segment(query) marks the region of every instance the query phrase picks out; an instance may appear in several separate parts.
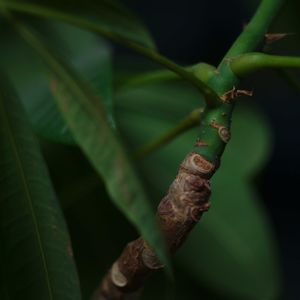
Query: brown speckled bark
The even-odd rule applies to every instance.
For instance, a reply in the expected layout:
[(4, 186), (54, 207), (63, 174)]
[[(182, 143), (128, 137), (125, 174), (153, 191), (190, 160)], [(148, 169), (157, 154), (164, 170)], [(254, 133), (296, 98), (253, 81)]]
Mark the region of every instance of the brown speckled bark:
[[(209, 209), (210, 184), (209, 179), (215, 170), (215, 165), (205, 159), (199, 154), (192, 152), (185, 159), (181, 165), (176, 178), (171, 185), (167, 194), (161, 201), (157, 211), (157, 215), (161, 229), (163, 233), (170, 252), (173, 253), (182, 245), (188, 234), (201, 217), (204, 211)], [(163, 267), (152, 250), (141, 237), (126, 246), (121, 255), (116, 261), (103, 280), (100, 287), (94, 295), (93, 300), (108, 300), (131, 299), (136, 299), (138, 292), (141, 288), (149, 275)]]

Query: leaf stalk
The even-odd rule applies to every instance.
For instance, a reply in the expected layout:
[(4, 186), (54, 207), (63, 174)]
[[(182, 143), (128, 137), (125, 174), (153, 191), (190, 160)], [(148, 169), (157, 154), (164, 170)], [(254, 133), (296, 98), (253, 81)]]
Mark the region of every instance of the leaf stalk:
[(244, 77), (250, 74), (263, 69), (270, 68), (278, 69), (285, 68), (300, 68), (300, 57), (285, 56), (271, 55), (262, 53), (258, 53), (254, 52), (255, 53), (247, 53), (236, 57), (231, 59), (230, 66), (234, 74), (239, 77)]

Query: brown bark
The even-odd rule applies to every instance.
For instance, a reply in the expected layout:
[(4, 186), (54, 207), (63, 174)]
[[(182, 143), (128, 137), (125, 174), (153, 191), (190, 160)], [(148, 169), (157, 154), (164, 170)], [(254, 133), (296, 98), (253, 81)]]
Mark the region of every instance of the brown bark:
[[(157, 214), (160, 226), (170, 252), (174, 253), (182, 244), (191, 230), (200, 219), (203, 213), (209, 209), (210, 184), (209, 179), (216, 169), (215, 165), (205, 159), (199, 154), (192, 152), (185, 159), (181, 165), (176, 178), (171, 185), (167, 194), (161, 201), (158, 207)], [(134, 299), (149, 275), (163, 267), (153, 251), (149, 246), (141, 237), (136, 240), (131, 242), (126, 246), (121, 255), (115, 262), (104, 278), (99, 289), (95, 293), (93, 300), (111, 300)]]

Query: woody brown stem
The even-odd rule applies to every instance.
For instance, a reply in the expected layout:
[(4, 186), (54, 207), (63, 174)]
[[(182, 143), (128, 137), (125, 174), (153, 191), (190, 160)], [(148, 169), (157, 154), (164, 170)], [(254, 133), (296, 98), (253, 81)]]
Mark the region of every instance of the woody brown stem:
[[(190, 152), (181, 165), (177, 175), (170, 187), (167, 195), (161, 201), (158, 207), (157, 214), (160, 226), (170, 252), (174, 253), (182, 244), (191, 230), (200, 219), (203, 213), (209, 209), (210, 184), (209, 179), (215, 170), (215, 166), (198, 153)], [(154, 272), (163, 268), (154, 252), (142, 238), (138, 239), (128, 244), (121, 255), (115, 262), (104, 278), (99, 289), (95, 294), (93, 300), (110, 300), (133, 299), (144, 283), (147, 278)]]

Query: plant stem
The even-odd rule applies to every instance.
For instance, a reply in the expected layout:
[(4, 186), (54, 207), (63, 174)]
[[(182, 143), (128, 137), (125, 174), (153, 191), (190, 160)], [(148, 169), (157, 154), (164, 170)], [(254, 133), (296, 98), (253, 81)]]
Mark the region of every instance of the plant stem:
[(198, 125), (199, 123), (200, 118), (201, 114), (203, 111), (202, 109), (197, 109), (193, 111), (187, 116), (178, 123), (175, 127), (163, 134), (161, 136), (145, 145), (137, 151), (136, 156), (136, 157), (140, 159), (143, 158), (158, 149), (165, 145), (182, 133)]
[(281, 6), (285, 0), (262, 0), (255, 14), (249, 23), (245, 26), (244, 30), (231, 47), (227, 53), (223, 61), (227, 59), (225, 58), (231, 57), (254, 50), (264, 39), (265, 35), (268, 31), (269, 26), (273, 21), (278, 13)]
[(260, 53), (254, 53), (247, 53), (236, 57), (231, 59), (230, 66), (233, 72), (239, 77), (243, 77), (259, 70), (267, 68), (300, 68), (300, 57), (282, 56), (272, 55)]
[[(197, 109), (193, 111), (176, 125), (176, 126), (167, 132), (163, 134), (155, 140), (148, 143), (138, 150), (136, 154), (137, 158), (143, 158), (149, 154), (163, 146), (175, 138), (182, 133), (198, 125), (200, 121), (201, 114), (203, 113), (203, 109)], [(208, 82), (216, 73), (216, 69), (214, 66), (204, 63), (200, 63), (195, 65), (188, 68), (190, 71), (194, 72), (195, 76), (200, 79), (204, 82)], [(175, 74), (167, 71), (166, 71), (159, 71), (162, 73), (149, 73), (150, 76), (143, 77), (140, 81), (137, 75), (136, 80), (137, 81), (133, 81), (133, 84), (138, 84), (158, 81), (175, 79), (176, 77), (170, 76)]]
[[(184, 241), (190, 231), (199, 220), (203, 212), (208, 209), (209, 205), (208, 201), (210, 192), (209, 180), (218, 167), (221, 156), (230, 137), (230, 130), (231, 116), (235, 103), (231, 101), (215, 107), (207, 107), (201, 117), (200, 133), (199, 138), (201, 142), (194, 151), (189, 154), (181, 164), (176, 178), (171, 185), (167, 195), (162, 199), (158, 208), (157, 215), (161, 228), (171, 252), (175, 252)], [(163, 267), (152, 257), (143, 255), (145, 248), (142, 238), (128, 244), (121, 255), (115, 262), (104, 278), (100, 287), (95, 294), (94, 299), (129, 299), (131, 293), (139, 289), (144, 283), (147, 277), (157, 269)], [(228, 58), (246, 53), (254, 50), (263, 38), (282, 1), (278, 0), (263, 0), (255, 15), (245, 30), (233, 45), (219, 66), (218, 73), (208, 78), (208, 84), (220, 97), (239, 83), (239, 79), (232, 71), (228, 62)]]
[(152, 71), (141, 73), (135, 74), (135, 75), (128, 78), (122, 82), (118, 85), (118, 89), (125, 89), (134, 87), (142, 85), (160, 82), (170, 81), (175, 80), (182, 79), (178, 74), (173, 72), (169, 70), (154, 70), (156, 71)]
[[(264, 38), (270, 24), (275, 17), (279, 10), (283, 0), (263, 0), (257, 10), (255, 14), (249, 23), (231, 47), (223, 59), (218, 67), (218, 73), (209, 80), (208, 84), (220, 97), (227, 92), (233, 89), (233, 87), (239, 85), (239, 79), (232, 71), (230, 65), (231, 58), (254, 50)], [(210, 160), (217, 162), (222, 154), (224, 150), (226, 143), (220, 135), (222, 132), (226, 135), (225, 139), (227, 142), (230, 137), (230, 133), (231, 117), (234, 106), (234, 101), (224, 103), (224, 104), (217, 108), (207, 108), (203, 115), (200, 130), (200, 138), (209, 146), (200, 148), (199, 149), (198, 153)]]
[[(160, 203), (157, 212), (157, 218), (162, 232), (171, 254), (173, 254), (183, 243), (191, 230), (197, 223), (200, 219), (203, 213), (209, 209), (210, 184), (209, 179), (215, 171), (215, 166), (204, 159), (201, 155), (194, 153), (189, 153), (181, 164), (176, 178), (171, 185), (167, 194)], [(128, 243), (121, 255), (113, 265), (104, 278), (98, 290), (94, 293), (93, 300), (122, 300), (136, 299), (136, 293), (151, 274), (163, 268), (163, 267), (154, 252), (141, 237), (136, 240)]]
[[(127, 80), (120, 84), (121, 88), (133, 87), (145, 84), (161, 82), (182, 79), (178, 74), (173, 72), (169, 70), (157, 70), (144, 73), (140, 73), (128, 78)], [(185, 68), (188, 72), (194, 73), (195, 77), (199, 79), (205, 83), (207, 83), (210, 78), (215, 75), (216, 69), (215, 67), (209, 64), (204, 63), (201, 63)]]

